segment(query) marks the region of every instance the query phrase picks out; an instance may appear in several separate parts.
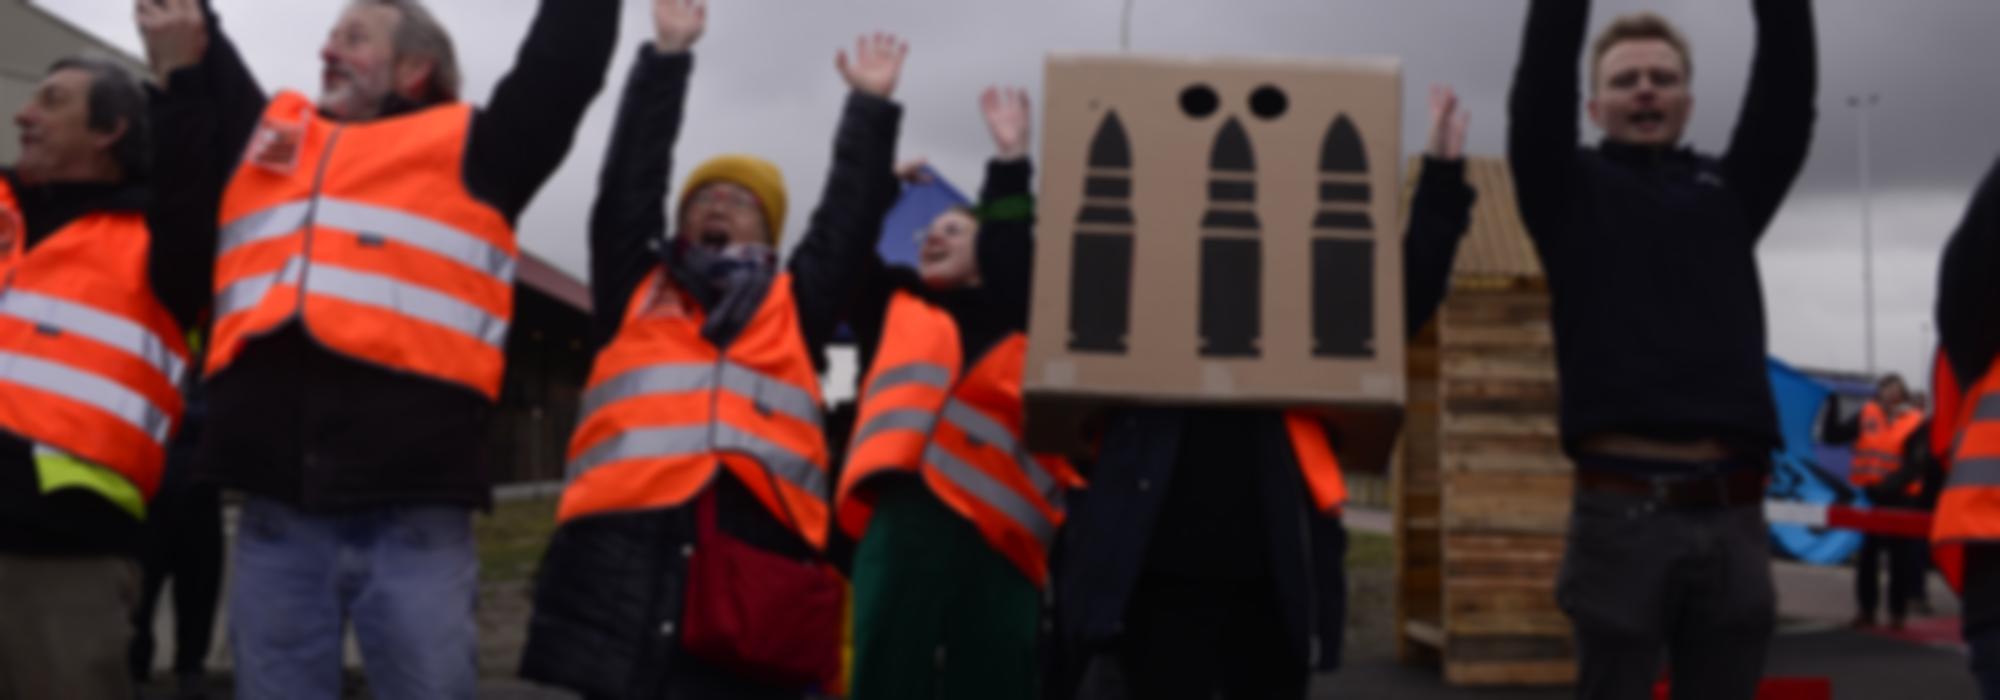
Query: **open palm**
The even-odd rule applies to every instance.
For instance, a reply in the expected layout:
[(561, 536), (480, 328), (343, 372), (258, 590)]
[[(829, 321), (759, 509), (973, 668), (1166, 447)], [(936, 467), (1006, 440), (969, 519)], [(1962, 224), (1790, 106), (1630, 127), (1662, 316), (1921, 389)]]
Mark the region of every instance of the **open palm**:
[(654, 0), (654, 16), (656, 28), (656, 47), (663, 52), (679, 52), (688, 50), (697, 42), (705, 30), (707, 0)]
[(994, 140), (998, 157), (1003, 160), (1019, 159), (1027, 155), (1030, 126), (1030, 103), (1026, 90), (1018, 88), (988, 87), (981, 96), (981, 106), (984, 117)]
[(852, 89), (882, 98), (890, 97), (896, 87), (908, 49), (908, 44), (893, 34), (878, 32), (857, 38), (852, 55), (845, 51), (838, 52), (836, 59), (836, 66)]

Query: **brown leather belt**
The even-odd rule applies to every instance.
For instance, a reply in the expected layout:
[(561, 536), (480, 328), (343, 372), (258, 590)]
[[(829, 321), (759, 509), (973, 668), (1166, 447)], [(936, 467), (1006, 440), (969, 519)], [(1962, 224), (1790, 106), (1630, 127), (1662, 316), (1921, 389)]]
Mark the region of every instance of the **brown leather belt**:
[(1712, 508), (1759, 503), (1765, 498), (1766, 477), (1762, 469), (1740, 468), (1718, 474), (1646, 476), (1612, 470), (1577, 470), (1576, 483), (1578, 490), (1643, 497), (1669, 509), (1689, 509)]

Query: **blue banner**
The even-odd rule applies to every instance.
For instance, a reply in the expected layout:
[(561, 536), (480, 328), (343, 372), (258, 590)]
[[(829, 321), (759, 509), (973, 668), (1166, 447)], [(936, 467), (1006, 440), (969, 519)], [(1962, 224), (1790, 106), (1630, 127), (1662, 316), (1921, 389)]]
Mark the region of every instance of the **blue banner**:
[(971, 201), (947, 180), (929, 166), (923, 166), (922, 172), (926, 178), (922, 183), (906, 183), (898, 201), (885, 217), (878, 252), (887, 264), (916, 266), (918, 257), (919, 238), (937, 216), (954, 207), (972, 207)]
[[(1833, 389), (1773, 358), (1769, 362), (1769, 378), (1777, 406), (1784, 446), (1773, 454), (1773, 473), (1768, 493), (1771, 500), (1821, 504), (1865, 505), (1865, 497), (1846, 483), (1848, 451), (1819, 445), (1814, 441), (1814, 423), (1823, 404), (1833, 395)], [(1771, 525), (1772, 539), (1777, 552), (1807, 563), (1834, 564), (1847, 560), (1861, 544), (1862, 534), (1853, 531), (1820, 529), (1798, 525)]]

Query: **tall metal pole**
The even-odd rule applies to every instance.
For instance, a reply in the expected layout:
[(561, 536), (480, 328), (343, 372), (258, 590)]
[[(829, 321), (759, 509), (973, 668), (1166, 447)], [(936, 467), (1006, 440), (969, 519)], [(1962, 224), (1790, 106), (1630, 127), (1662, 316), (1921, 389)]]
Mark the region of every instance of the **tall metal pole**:
[(1871, 377), (1877, 373), (1875, 322), (1875, 302), (1872, 245), (1872, 210), (1870, 172), (1870, 113), (1879, 100), (1878, 94), (1849, 97), (1848, 104), (1856, 109), (1858, 117), (1859, 181), (1860, 191), (1863, 276), (1865, 354), (1866, 370)]
[(1120, 45), (1121, 51), (1130, 51), (1130, 42), (1131, 24), (1135, 0), (1125, 0), (1122, 13), (1121, 22)]

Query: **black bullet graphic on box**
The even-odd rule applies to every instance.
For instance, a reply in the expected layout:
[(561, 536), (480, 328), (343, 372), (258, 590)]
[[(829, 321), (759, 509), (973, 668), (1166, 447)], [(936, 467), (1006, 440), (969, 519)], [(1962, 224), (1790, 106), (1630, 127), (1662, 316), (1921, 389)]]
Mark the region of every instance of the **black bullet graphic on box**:
[(1369, 214), (1374, 194), (1369, 184), (1368, 163), (1362, 134), (1346, 114), (1339, 115), (1323, 140), (1320, 167), (1319, 209), (1313, 223), (1311, 246), (1313, 355), (1320, 357), (1365, 358), (1374, 356), (1374, 222)]
[(1132, 187), (1132, 157), (1125, 129), (1114, 110), (1105, 116), (1091, 142), (1085, 172), (1083, 205), (1077, 217), (1071, 268), (1070, 328), (1070, 351), (1121, 354), (1127, 353), (1133, 257), (1134, 218), (1130, 206)]
[(1234, 117), (1225, 123), (1216, 138), (1211, 157), (1208, 206), (1201, 222), (1199, 327), (1201, 355), (1213, 357), (1257, 357), (1261, 322), (1261, 257), (1260, 224), (1255, 212), (1256, 194), (1254, 154), (1247, 133)]

